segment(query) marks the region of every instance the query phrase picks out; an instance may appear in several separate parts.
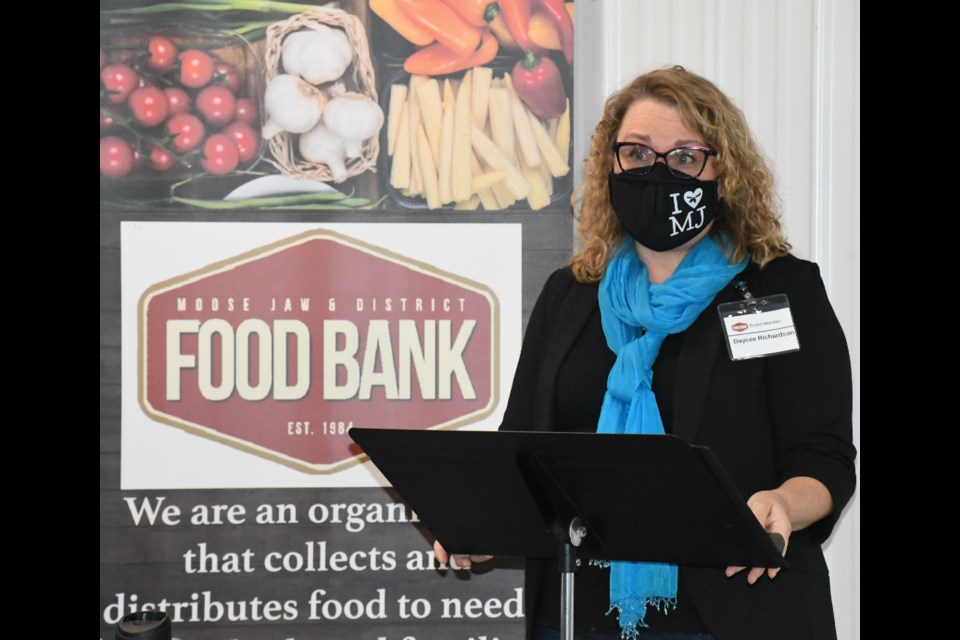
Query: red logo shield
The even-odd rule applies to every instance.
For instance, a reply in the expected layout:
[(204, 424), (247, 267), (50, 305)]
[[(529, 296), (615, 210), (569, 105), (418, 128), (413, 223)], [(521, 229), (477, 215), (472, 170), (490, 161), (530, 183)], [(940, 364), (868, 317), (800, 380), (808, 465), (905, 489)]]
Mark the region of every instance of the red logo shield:
[(363, 454), (347, 435), (352, 426), (415, 429), (450, 428), (478, 421), (493, 412), (498, 400), (499, 308), (495, 294), (486, 286), (336, 232), (317, 229), (152, 286), (142, 295), (139, 305), (139, 399), (144, 412), (154, 419), (310, 472), (332, 472), (356, 461)]

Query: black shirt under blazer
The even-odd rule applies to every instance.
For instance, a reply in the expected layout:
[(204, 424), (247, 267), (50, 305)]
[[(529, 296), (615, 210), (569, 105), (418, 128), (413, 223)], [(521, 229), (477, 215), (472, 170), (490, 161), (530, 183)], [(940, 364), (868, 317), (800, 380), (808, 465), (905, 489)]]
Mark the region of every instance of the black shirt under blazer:
[[(830, 304), (816, 265), (790, 255), (773, 260), (763, 269), (752, 263), (738, 276), (756, 297), (784, 293), (788, 295), (800, 345), (799, 352), (735, 362), (729, 358), (716, 305), (743, 297), (729, 284), (683, 334), (677, 365), (673, 409), (673, 434), (691, 443), (710, 447), (745, 499), (760, 490), (775, 488), (790, 477), (810, 476), (823, 482), (833, 496), (834, 512), (807, 529), (792, 533), (786, 558), (791, 565), (772, 580), (764, 576), (756, 585), (748, 585), (744, 573), (727, 579), (720, 568), (680, 567), (680, 579), (705, 623), (718, 640), (836, 638), (827, 569), (820, 546), (829, 535), (855, 487), (850, 360), (844, 335)], [(568, 267), (550, 276), (531, 314), (501, 430), (551, 430), (553, 425), (554, 389), (558, 369), (597, 304), (598, 284), (577, 283)], [(526, 586), (528, 623), (537, 617), (531, 607), (541, 576), (541, 562), (527, 560)]]

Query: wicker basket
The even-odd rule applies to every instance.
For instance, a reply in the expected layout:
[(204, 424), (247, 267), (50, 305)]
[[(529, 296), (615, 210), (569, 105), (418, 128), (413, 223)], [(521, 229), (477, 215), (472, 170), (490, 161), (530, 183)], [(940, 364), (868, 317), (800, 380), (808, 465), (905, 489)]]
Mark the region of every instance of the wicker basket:
[[(315, 28), (319, 24), (342, 29), (347, 36), (353, 51), (353, 59), (340, 81), (345, 84), (347, 91), (352, 91), (366, 95), (376, 102), (378, 101), (373, 67), (366, 35), (362, 22), (355, 16), (338, 9), (324, 9), (318, 8), (294, 16), (286, 20), (272, 24), (267, 30), (264, 58), (267, 84), (281, 72), (282, 42), (287, 35), (301, 30)], [(328, 181), (332, 180), (332, 173), (327, 165), (304, 160), (298, 153), (296, 135), (284, 131), (269, 140), (269, 147), (273, 160), (267, 159), (287, 176)], [(375, 171), (379, 150), (379, 135), (375, 135), (363, 143), (361, 157), (346, 160), (347, 178), (369, 171)]]

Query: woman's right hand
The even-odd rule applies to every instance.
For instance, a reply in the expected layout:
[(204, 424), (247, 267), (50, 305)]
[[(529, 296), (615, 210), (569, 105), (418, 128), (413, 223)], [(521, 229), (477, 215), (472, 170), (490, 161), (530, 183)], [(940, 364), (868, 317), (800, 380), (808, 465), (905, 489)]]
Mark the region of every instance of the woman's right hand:
[(490, 560), (493, 556), (487, 555), (449, 554), (439, 542), (440, 541), (434, 541), (434, 553), (437, 561), (443, 564), (448, 564), (453, 570), (464, 569), (469, 569), (474, 562), (484, 562)]

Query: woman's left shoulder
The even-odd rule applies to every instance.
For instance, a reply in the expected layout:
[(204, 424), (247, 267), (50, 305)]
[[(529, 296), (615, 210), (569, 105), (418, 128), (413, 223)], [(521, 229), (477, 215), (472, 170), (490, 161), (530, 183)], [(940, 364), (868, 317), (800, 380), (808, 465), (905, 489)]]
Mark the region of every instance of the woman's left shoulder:
[(772, 260), (762, 267), (752, 263), (744, 273), (744, 277), (756, 297), (786, 295), (793, 320), (797, 327), (801, 342), (807, 345), (806, 351), (810, 352), (811, 341), (827, 345), (839, 353), (846, 350), (842, 329), (831, 302), (818, 265), (790, 254), (786, 254)]
[(786, 254), (775, 258), (762, 266), (751, 262), (745, 270), (744, 275), (746, 279), (754, 282), (757, 286), (757, 294), (762, 295), (768, 295), (808, 289), (812, 287), (822, 290), (824, 287), (819, 268), (816, 263), (796, 257), (792, 254)]

